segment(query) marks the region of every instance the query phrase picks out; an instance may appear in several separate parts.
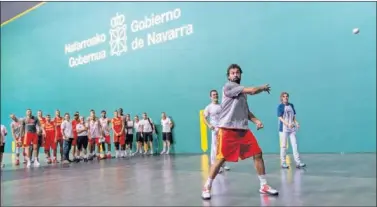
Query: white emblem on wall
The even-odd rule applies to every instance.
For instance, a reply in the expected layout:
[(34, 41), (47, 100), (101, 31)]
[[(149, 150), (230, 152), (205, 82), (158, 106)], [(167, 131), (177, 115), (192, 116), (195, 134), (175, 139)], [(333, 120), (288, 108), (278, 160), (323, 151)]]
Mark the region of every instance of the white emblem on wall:
[(115, 56), (113, 55), (119, 56), (123, 53), (127, 52), (127, 34), (126, 36), (127, 27), (125, 24), (125, 16), (122, 14), (116, 13), (116, 16), (111, 19), (110, 21), (111, 29), (109, 30), (110, 36), (110, 43), (109, 41), (110, 47), (110, 51), (111, 49), (110, 56)]

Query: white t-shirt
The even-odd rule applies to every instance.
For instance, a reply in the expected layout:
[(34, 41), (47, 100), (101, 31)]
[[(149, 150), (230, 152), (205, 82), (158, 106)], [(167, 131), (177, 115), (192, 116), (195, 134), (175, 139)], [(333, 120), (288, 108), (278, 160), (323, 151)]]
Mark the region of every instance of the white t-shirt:
[(110, 135), (109, 119), (107, 118), (102, 118), (102, 116), (99, 120), (104, 134), (107, 136)]
[(210, 103), (209, 106), (208, 104), (204, 110), (204, 115), (207, 119), (209, 117), (210, 124), (215, 127), (218, 126), (219, 122), (220, 115), (221, 111), (221, 105), (219, 104)]
[(11, 129), (13, 129), (14, 135), (17, 138), (21, 138), (22, 126), (23, 128), (22, 123), (22, 121), (18, 120), (16, 123), (16, 121), (12, 121), (10, 127), (11, 125)]
[(127, 134), (133, 134), (133, 131), (134, 123), (131, 119), (130, 121), (126, 121), (127, 126), (126, 124), (126, 130)]
[(141, 132), (140, 123), (140, 119), (137, 123), (135, 120), (134, 124), (134, 128), (136, 132)]
[(1, 136), (3, 140), (3, 143), (7, 142), (6, 141), (6, 137), (5, 137), (7, 133), (6, 127), (3, 125), (1, 125)]
[(149, 123), (148, 119), (144, 120), (144, 119), (139, 121), (140, 124), (143, 128), (143, 132), (153, 132), (153, 129), (151, 125), (152, 123), (153, 125), (153, 120), (149, 118), (151, 123), (151, 124)]
[(171, 128), (170, 124), (172, 123), (170, 119), (171, 118), (166, 117), (164, 121), (164, 119), (161, 119), (162, 131), (164, 133), (171, 132)]
[(89, 128), (90, 138), (99, 138), (101, 137), (100, 133), (99, 122), (98, 120), (94, 121), (93, 120), (89, 121)]
[[(84, 130), (85, 128), (86, 126), (88, 129), (88, 125), (86, 122), (84, 127), (84, 124), (80, 123), (79, 122), (76, 126), (76, 131)], [(77, 136), (87, 136), (88, 134), (87, 130), (85, 130), (86, 131), (82, 131), (80, 134), (79, 132)]]
[(69, 121), (64, 120), (61, 125), (61, 127), (63, 134), (66, 138), (73, 138), (73, 132), (72, 123)]

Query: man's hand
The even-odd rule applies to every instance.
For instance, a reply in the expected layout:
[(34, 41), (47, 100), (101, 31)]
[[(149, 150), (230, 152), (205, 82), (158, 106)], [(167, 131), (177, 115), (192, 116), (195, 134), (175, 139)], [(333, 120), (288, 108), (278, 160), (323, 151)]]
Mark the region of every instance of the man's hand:
[(269, 94), (270, 94), (271, 86), (270, 88), (269, 84), (267, 84), (263, 86), (263, 90), (265, 91)]
[(264, 126), (262, 122), (258, 120), (256, 120), (255, 123), (257, 127), (257, 130), (262, 129)]

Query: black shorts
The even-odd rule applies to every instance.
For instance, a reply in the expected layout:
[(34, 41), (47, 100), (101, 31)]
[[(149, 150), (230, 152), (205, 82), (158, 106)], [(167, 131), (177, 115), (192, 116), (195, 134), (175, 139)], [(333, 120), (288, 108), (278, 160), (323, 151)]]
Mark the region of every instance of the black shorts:
[(4, 142), (2, 146), (0, 146), (0, 153), (4, 153), (5, 145), (5, 144)]
[(77, 141), (77, 146), (78, 150), (87, 149), (88, 145), (88, 136), (78, 136)]
[(132, 144), (133, 140), (133, 134), (126, 134), (126, 137), (125, 144), (129, 145), (127, 144)]
[(142, 135), (141, 137), (141, 132), (136, 132), (136, 138), (137, 142), (143, 142), (144, 141)]
[(162, 133), (163, 137), (162, 136), (163, 141), (167, 141), (172, 142), (172, 133), (170, 132), (164, 132)]
[(144, 142), (146, 142), (151, 141), (152, 143), (153, 139), (153, 133), (151, 132), (145, 132), (147, 133), (143, 133)]

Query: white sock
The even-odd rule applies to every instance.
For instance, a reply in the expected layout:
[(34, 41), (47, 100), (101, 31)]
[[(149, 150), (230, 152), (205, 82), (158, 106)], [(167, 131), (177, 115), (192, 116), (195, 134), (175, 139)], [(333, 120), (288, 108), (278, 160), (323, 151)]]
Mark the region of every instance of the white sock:
[(260, 181), (260, 185), (262, 186), (266, 184), (267, 184), (267, 179), (266, 181), (265, 175), (258, 175), (258, 177)]
[(209, 178), (208, 178), (205, 184), (205, 188), (206, 186), (207, 188), (212, 186), (213, 179)]

